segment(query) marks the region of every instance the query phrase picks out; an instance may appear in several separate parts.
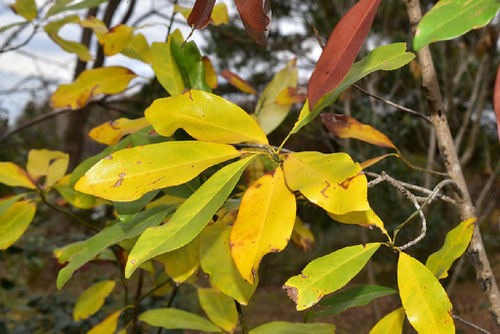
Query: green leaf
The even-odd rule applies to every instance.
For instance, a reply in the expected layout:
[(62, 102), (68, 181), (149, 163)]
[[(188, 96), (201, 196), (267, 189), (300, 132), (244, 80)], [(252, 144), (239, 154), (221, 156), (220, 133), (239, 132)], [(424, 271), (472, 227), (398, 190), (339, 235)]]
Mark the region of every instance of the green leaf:
[(32, 21), (37, 15), (37, 9), (36, 4), (34, 0), (16, 0), (16, 2), (15, 3), (10, 5), (11, 9), (17, 14), (21, 16), (27, 20), (28, 21)]
[(476, 218), (471, 218), (462, 222), (447, 234), (445, 240), (444, 244), (440, 250), (430, 255), (426, 263), (427, 268), (439, 279), (446, 278), (448, 275), (448, 271), (454, 261), (460, 257), (465, 251), (470, 243), (476, 222)]
[(338, 153), (326, 154), (315, 152), (301, 152), (288, 154), (283, 157), (284, 162), (283, 167), (287, 184), (292, 190), (301, 192), (308, 200), (324, 209), (328, 212), (338, 215), (342, 215), (354, 211), (364, 211), (369, 209), (369, 205), (367, 197), (367, 180), (365, 175), (361, 171), (361, 166), (353, 161), (349, 155), (345, 153)]
[(153, 309), (145, 312), (139, 315), (139, 320), (143, 321), (152, 326), (160, 327), (168, 329), (183, 329), (207, 332), (221, 332), (221, 330), (209, 321), (199, 316), (182, 310), (171, 308), (164, 308), (162, 309)]
[(76, 10), (96, 7), (109, 0), (84, 0), (74, 4), (68, 5), (70, 3), (74, 0), (60, 0), (55, 2), (55, 4), (50, 8), (45, 17), (46, 18), (59, 13), (70, 10)]
[(425, 266), (417, 260), (402, 252), (400, 252), (397, 272), (399, 292), (404, 309), (410, 323), (416, 330), (420, 334), (433, 334), (438, 333), (442, 334), (455, 333), (455, 328), (453, 320), (451, 316), (452, 306), (450, 301), (444, 289), (431, 271)]
[(390, 313), (380, 320), (372, 329), (369, 334), (400, 334), (402, 333), (405, 317), (405, 313), (402, 307)]
[(255, 120), (237, 105), (217, 95), (201, 91), (191, 90), (178, 96), (156, 99), (145, 112), (146, 118), (159, 134), (168, 137), (172, 136), (180, 127), (197, 140), (224, 143), (239, 143), (246, 142), (266, 145), (268, 142), (266, 136)]
[(127, 261), (125, 272), (125, 277), (129, 278), (136, 268), (149, 259), (159, 255), (179, 248), (185, 245), (195, 238), (208, 223), (215, 213), (221, 207), (236, 185), (246, 167), (252, 162), (255, 156), (250, 156), (222, 168), (212, 176), (191, 196), (180, 206), (167, 224), (146, 230), (141, 236), (132, 250)]
[(211, 321), (225, 331), (232, 333), (236, 328), (238, 320), (238, 316), (235, 303), (233, 299), (216, 289), (212, 288), (198, 288), (198, 298), (201, 306)]
[(462, 35), (473, 29), (477, 29), (484, 26), (492, 20), (500, 7), (498, 0), (440, 0), (432, 9), (427, 12), (421, 20), (416, 30), (413, 46), (415, 50), (419, 50), (433, 42), (452, 39)]
[(4, 213), (0, 215), (0, 250), (6, 249), (16, 242), (22, 235), (28, 227), (33, 219), (36, 209), (35, 204), (29, 201), (18, 201), (9, 207)]
[(155, 190), (145, 194), (140, 198), (134, 201), (128, 202), (113, 202), (113, 204), (121, 222), (125, 223), (129, 221), (134, 217), (158, 194), (159, 190)]
[(312, 323), (308, 324), (302, 323), (296, 323), (280, 321), (276, 321), (267, 323), (250, 330), (249, 334), (334, 334), (336, 329), (335, 325), (331, 324), (321, 323)]
[(368, 243), (370, 244), (346, 247), (327, 255), (314, 260), (305, 267), (301, 274), (291, 277), (282, 288), (287, 289), (288, 295), (297, 303), (297, 310), (301, 311), (310, 307), (317, 303), (322, 297), (341, 288), (351, 280), (365, 265), (370, 258), (380, 246), (380, 243)]
[(94, 314), (101, 308), (104, 303), (105, 299), (109, 296), (115, 287), (116, 282), (107, 280), (109, 281), (103, 281), (96, 284), (85, 290), (79, 297), (74, 308), (73, 313), (73, 319), (76, 321), (87, 318)]
[(229, 238), (231, 230), (231, 226), (235, 219), (235, 215), (229, 213), (224, 216), (215, 223), (205, 228), (201, 234), (200, 247), (200, 253), (201, 267), (210, 277), (210, 283), (227, 295), (233, 298), (243, 305), (247, 305), (257, 286), (257, 284), (252, 285), (242, 278), (234, 262), (230, 252)]
[(363, 286), (354, 287), (324, 298), (319, 304), (330, 308), (316, 312), (308, 313), (307, 318), (309, 319), (326, 317), (338, 314), (350, 308), (362, 306), (366, 305), (376, 299), (385, 296), (393, 295), (398, 293), (397, 290), (382, 286), (374, 285), (365, 285)]
[(312, 112), (309, 109), (307, 100), (291, 133), (293, 134), (299, 131), (305, 125), (309, 123), (326, 107), (334, 103), (343, 92), (352, 85), (364, 77), (378, 70), (388, 71), (397, 69), (409, 63), (416, 56), (406, 51), (406, 43), (394, 43), (396, 44), (385, 45), (377, 48), (372, 51), (363, 59), (352, 66), (348, 74), (336, 88), (318, 101)]
[(172, 53), (171, 48), (172, 40), (178, 31), (173, 34), (169, 35), (166, 43), (160, 43), (158, 42), (152, 43), (151, 50), (151, 65), (158, 80), (168, 93), (172, 96), (176, 96), (182, 94), (182, 93), (186, 87), (179, 67)]
[(200, 242), (198, 238), (195, 239), (182, 247), (167, 253), (165, 253), (154, 258), (156, 260), (162, 263), (165, 267), (165, 271), (177, 285), (181, 284), (194, 274), (198, 268), (200, 263)]
[(170, 45), (172, 53), (183, 77), (186, 88), (191, 89), (199, 90), (207, 92), (212, 92), (211, 88), (208, 85), (205, 80), (205, 68), (203, 63), (201, 54), (195, 42), (193, 41), (187, 42), (181, 41), (176, 38), (173, 38)]
[(171, 207), (161, 206), (141, 212), (129, 222), (125, 224), (117, 222), (112, 225), (106, 227), (101, 231), (87, 240), (67, 249), (59, 258), (66, 259), (70, 262), (59, 271), (57, 279), (57, 286), (59, 290), (71, 277), (76, 270), (93, 259), (105, 249), (126, 239), (132, 238), (137, 236), (150, 227), (159, 225), (173, 210)]
[(223, 144), (197, 141), (173, 141), (130, 148), (115, 152), (100, 161), (89, 170), (85, 174), (75, 185), (75, 190), (114, 201), (132, 201), (153, 190), (182, 184), (192, 179), (209, 167), (241, 155), (241, 153), (232, 146)]
[(149, 65), (152, 61), (151, 48), (148, 43), (145, 37), (142, 33), (139, 33), (134, 35), (128, 44), (121, 52), (124, 55), (130, 58), (139, 60)]

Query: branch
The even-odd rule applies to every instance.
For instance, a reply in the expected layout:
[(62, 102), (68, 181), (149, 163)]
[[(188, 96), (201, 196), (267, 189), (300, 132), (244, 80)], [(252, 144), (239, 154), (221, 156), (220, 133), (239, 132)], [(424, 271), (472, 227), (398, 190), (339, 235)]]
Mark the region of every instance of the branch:
[(411, 114), (419, 117), (423, 119), (428, 122), (430, 122), (430, 118), (414, 110), (403, 106), (376, 95), (369, 92), (356, 84), (354, 84), (351, 86), (360, 91), (366, 95), (371, 97), (384, 103), (397, 109)]
[(0, 54), (18, 49), (24, 46), (30, 42), (37, 32), (38, 26), (34, 25), (31, 33), (24, 41), (19, 44), (15, 46), (9, 47), (5, 47), (1, 49), (0, 50)]
[(475, 329), (480, 332), (486, 334), (491, 334), (490, 332), (468, 321), (458, 316), (454, 315), (451, 316), (456, 320), (457, 320), (470, 327)]

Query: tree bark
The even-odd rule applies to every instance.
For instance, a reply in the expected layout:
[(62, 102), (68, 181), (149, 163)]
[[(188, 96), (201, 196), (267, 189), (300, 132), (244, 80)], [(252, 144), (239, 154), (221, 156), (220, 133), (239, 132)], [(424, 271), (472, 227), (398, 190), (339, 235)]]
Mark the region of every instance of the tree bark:
[[(430, 119), (435, 129), (439, 150), (450, 178), (458, 185), (462, 192), (461, 196), (457, 195), (456, 201), (458, 210), (463, 220), (476, 217), (476, 213), (467, 186), (453, 141), (444, 108), (441, 94), (430, 50), (428, 46), (417, 52), (418, 60), (420, 64), (422, 76), (422, 85), (430, 110)], [(496, 323), (500, 328), (500, 294), (492, 272), (491, 267), (484, 246), (478, 225), (476, 223), (471, 242), (467, 251), (470, 260), (476, 272), (476, 276), (479, 287), (486, 297), (488, 301), (488, 308)], [(409, 19), (413, 36), (422, 16), (419, 0), (406, 0)]]

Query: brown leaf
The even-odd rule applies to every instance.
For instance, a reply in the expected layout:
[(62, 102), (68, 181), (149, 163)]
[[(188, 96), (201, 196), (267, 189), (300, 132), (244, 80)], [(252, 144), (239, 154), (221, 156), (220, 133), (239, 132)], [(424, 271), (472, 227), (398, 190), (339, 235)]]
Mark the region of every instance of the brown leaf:
[(330, 36), (320, 58), (310, 79), (308, 87), (309, 110), (313, 110), (319, 99), (337, 87), (347, 74), (367, 36), (381, 0), (361, 0), (347, 12), (345, 16), (339, 22)]
[(360, 140), (379, 146), (388, 147), (396, 149), (395, 146), (389, 138), (382, 133), (370, 126), (362, 123), (349, 116), (334, 114), (321, 114), (321, 117), (328, 130), (340, 138), (354, 138)]
[(188, 24), (195, 29), (203, 29), (207, 26), (211, 19), (211, 16), (216, 0), (196, 0), (192, 10), (187, 20)]
[(254, 41), (265, 48), (267, 47), (267, 38), (271, 21), (271, 0), (235, 0), (235, 3), (245, 28), (248, 34), (252, 39)]
[(224, 69), (220, 75), (224, 78), (229, 81), (230, 84), (242, 91), (251, 94), (255, 95), (259, 95), (257, 91), (245, 80), (233, 72), (227, 69)]
[(497, 128), (499, 139), (500, 142), (500, 65), (497, 72), (497, 74), (495, 83), (494, 94), (494, 107), (496, 115), (497, 121)]

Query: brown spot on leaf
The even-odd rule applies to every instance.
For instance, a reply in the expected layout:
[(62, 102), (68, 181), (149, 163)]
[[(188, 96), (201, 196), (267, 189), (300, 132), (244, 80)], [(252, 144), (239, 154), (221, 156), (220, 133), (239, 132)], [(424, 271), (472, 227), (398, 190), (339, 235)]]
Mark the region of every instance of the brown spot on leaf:
[(111, 160), (113, 158), (111, 154), (109, 155), (108, 156), (103, 159), (105, 160)]
[(126, 174), (127, 173), (123, 173), (119, 174), (119, 179), (117, 181), (112, 187), (116, 187), (121, 186), (122, 183)]
[(263, 185), (261, 183), (257, 183), (257, 185), (256, 183), (254, 187), (257, 188), (259, 188)]
[(283, 289), (287, 290), (286, 291), (288, 296), (296, 303), (297, 303), (298, 299), (298, 290), (294, 287), (289, 286), (285, 285), (284, 284)]
[(137, 165), (141, 165), (143, 163), (141, 161), (137, 161)]
[(326, 185), (324, 189), (319, 192), (326, 198), (329, 198), (329, 196), (325, 194), (325, 193), (330, 186), (331, 186), (328, 181), (325, 180)]

